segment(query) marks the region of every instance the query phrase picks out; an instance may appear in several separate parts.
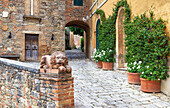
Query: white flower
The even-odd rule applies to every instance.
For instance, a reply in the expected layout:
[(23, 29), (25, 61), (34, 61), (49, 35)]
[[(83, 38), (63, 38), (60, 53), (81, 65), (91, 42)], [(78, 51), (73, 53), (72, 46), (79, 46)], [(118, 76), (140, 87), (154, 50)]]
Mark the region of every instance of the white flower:
[(149, 66), (146, 67), (149, 68)]
[(129, 67), (126, 69), (131, 70), (131, 68)]
[(133, 55), (133, 57), (134, 57), (134, 56)]
[(158, 80), (160, 80), (159, 78)]
[(137, 68), (138, 70), (140, 68), (140, 64)]
[(134, 64), (135, 65), (138, 63), (135, 61)]
[(144, 72), (141, 73), (144, 74)]
[(143, 61), (139, 61), (139, 64), (143, 63), (141, 62)]
[(149, 73), (152, 74), (152, 72)]

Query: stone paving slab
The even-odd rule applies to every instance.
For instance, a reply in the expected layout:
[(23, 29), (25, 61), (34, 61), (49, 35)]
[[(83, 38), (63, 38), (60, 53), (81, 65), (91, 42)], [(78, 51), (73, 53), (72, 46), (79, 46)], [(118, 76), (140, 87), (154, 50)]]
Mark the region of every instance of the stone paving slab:
[(73, 49), (71, 50), (66, 50), (65, 52), (67, 56), (68, 60), (75, 59), (86, 59), (86, 56), (84, 52), (83, 52), (79, 49)]
[(71, 60), (70, 59), (69, 64), (73, 69), (74, 84), (75, 94), (75, 108), (170, 108), (170, 97), (165, 95), (162, 93), (145, 93), (140, 91), (140, 85), (132, 85), (128, 84), (127, 80), (127, 76), (125, 72), (119, 71), (103, 71), (102, 69), (98, 69), (96, 63), (92, 62), (87, 59), (83, 59), (85, 60)]

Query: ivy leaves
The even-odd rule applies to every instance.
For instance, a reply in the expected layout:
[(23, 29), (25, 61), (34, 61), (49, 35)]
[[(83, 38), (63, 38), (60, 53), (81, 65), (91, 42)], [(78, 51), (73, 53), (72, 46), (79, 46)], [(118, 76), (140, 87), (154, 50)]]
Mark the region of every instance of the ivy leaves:
[(107, 52), (107, 49), (111, 49), (112, 50), (111, 54), (110, 51), (107, 56), (106, 55), (102, 61), (107, 61), (107, 58), (110, 63), (110, 61), (114, 62), (117, 60), (114, 57), (114, 56), (116, 52), (116, 48), (115, 50), (116, 46), (116, 21), (118, 13), (120, 7), (124, 7), (125, 9), (125, 23), (128, 22), (130, 22), (130, 17), (131, 13), (130, 10), (129, 5), (128, 5), (126, 0), (122, 0), (120, 1), (116, 4), (114, 9), (113, 10), (113, 14), (106, 19), (104, 17), (104, 12), (102, 10), (98, 10), (97, 9), (96, 14), (100, 14), (102, 21), (102, 25), (99, 26), (99, 38), (98, 36), (99, 42), (99, 48), (101, 52), (102, 50)]

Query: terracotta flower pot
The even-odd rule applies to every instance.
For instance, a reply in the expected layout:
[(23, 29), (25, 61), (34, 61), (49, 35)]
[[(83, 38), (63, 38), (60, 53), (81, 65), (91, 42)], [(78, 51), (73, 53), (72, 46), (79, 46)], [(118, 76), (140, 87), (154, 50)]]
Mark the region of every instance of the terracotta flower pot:
[(113, 62), (102, 62), (102, 69), (105, 70), (113, 70)]
[(128, 83), (133, 84), (140, 84), (141, 83), (140, 78), (140, 74), (139, 73), (135, 73), (127, 72), (128, 76)]
[(160, 87), (161, 81), (158, 82), (157, 80), (150, 81), (146, 80), (148, 79), (140, 78), (141, 82), (141, 91), (146, 92), (160, 92), (161, 91), (160, 89), (161, 85)]
[(100, 68), (102, 68), (102, 61), (98, 61), (97, 63), (97, 67)]

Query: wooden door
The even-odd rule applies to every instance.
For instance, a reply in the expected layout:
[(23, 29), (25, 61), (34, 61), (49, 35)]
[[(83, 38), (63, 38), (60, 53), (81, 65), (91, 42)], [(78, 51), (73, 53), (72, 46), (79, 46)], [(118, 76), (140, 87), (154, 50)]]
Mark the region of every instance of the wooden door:
[(26, 61), (37, 61), (38, 59), (38, 35), (34, 35), (30, 34), (32, 35), (27, 34), (25, 40), (25, 55)]

